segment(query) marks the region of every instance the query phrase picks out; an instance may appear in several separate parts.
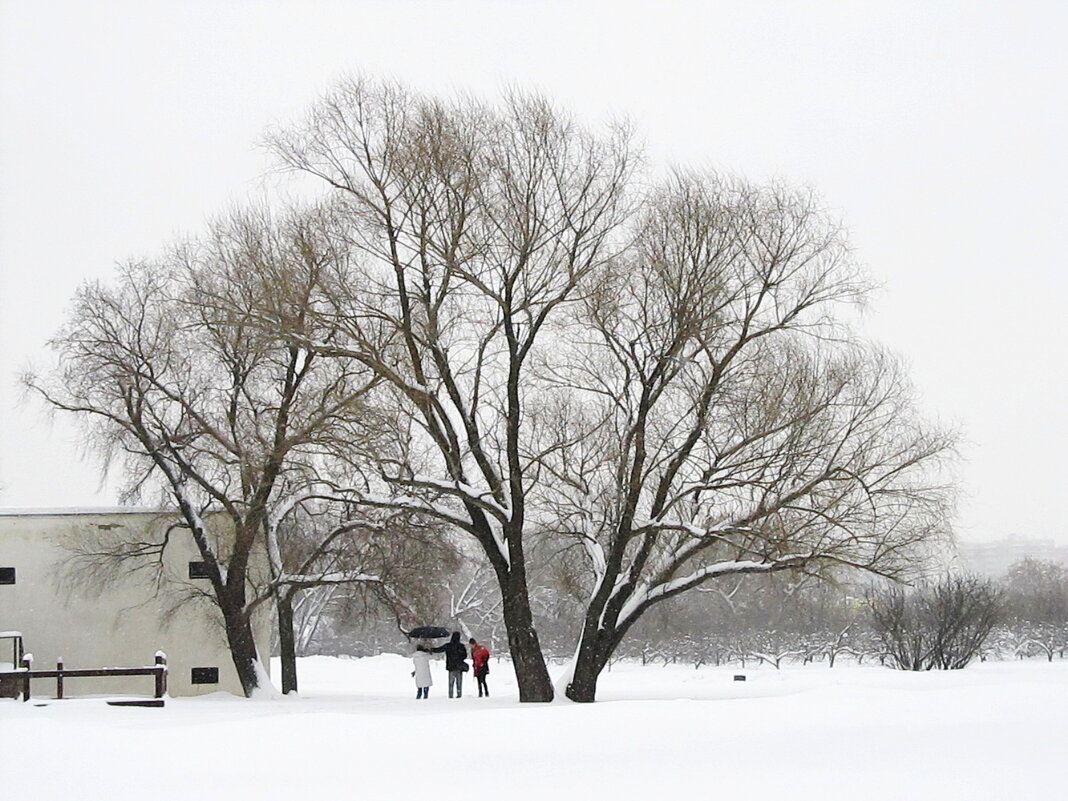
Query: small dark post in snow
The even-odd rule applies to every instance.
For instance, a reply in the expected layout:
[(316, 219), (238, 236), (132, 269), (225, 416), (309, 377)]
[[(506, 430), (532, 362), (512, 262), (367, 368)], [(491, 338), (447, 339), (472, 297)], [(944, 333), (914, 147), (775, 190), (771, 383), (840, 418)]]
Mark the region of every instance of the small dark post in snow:
[(155, 655), (155, 664), (160, 667), (155, 676), (155, 698), (161, 698), (165, 695), (167, 688), (167, 675), (166, 656), (163, 651), (157, 651)]
[(64, 692), (63, 683), (63, 660), (61, 656), (57, 660), (56, 670), (58, 674), (56, 678), (57, 688), (57, 699), (63, 699), (63, 690)]
[(22, 664), (25, 671), (25, 676), (23, 682), (23, 702), (27, 702), (30, 697), (31, 688), (30, 683), (31, 683), (30, 672), (32, 668), (33, 656), (32, 654), (25, 654), (22, 659)]

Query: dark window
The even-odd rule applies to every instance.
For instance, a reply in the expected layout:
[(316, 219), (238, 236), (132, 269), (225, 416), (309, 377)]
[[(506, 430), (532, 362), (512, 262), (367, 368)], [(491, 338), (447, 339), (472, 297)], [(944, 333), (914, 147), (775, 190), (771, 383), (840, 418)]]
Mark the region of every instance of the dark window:
[(191, 671), (191, 680), (192, 684), (218, 684), (219, 680), (219, 669), (216, 667), (194, 667)]
[(13, 567), (0, 567), (0, 585), (9, 584), (16, 584), (16, 569)]
[(201, 561), (190, 561), (188, 569), (189, 577), (191, 579), (206, 579), (210, 578), (209, 568), (207, 562)]

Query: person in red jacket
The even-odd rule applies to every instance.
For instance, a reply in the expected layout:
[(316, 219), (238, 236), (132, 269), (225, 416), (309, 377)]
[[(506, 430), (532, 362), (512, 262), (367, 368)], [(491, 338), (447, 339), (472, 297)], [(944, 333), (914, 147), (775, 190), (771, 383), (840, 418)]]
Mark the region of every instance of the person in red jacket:
[(486, 683), (486, 676), (489, 671), (488, 661), (490, 656), (490, 651), (484, 646), (476, 642), (475, 638), (470, 638), (469, 643), (470, 650), (473, 666), (473, 673), (477, 681), (479, 697), (484, 696), (489, 697), (488, 687)]

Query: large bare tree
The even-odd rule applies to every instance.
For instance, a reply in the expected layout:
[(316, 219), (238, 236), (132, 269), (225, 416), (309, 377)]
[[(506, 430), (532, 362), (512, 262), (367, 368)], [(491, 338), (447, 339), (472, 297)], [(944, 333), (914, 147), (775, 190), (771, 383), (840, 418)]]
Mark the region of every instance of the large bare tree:
[(895, 577), (915, 562), (925, 545), (945, 531), (949, 494), (940, 470), (953, 438), (923, 425), (915, 416), (908, 386), (893, 359), (857, 340), (835, 320), (841, 307), (863, 299), (867, 289), (840, 231), (805, 192), (680, 171), (651, 189), (631, 187), (637, 157), (625, 127), (595, 136), (539, 98), (509, 96), (499, 105), (429, 99), (394, 85), (357, 80), (345, 83), (316, 106), (306, 124), (271, 136), (271, 146), (286, 167), (324, 179), (348, 216), (353, 257), (328, 293), (324, 314), (336, 338), (303, 344), (321, 355), (356, 361), (372, 370), (410, 422), (395, 462), (379, 462), (382, 496), (363, 499), (382, 508), (415, 508), (469, 533), (480, 543), (497, 576), (521, 700), (548, 700), (553, 696), (532, 617), (528, 567), (533, 540), (580, 548), (586, 560), (588, 603), (567, 695), (577, 701), (593, 700), (597, 676), (634, 622), (651, 606), (721, 576), (848, 565)]
[(541, 397), (549, 435), (529, 457), (556, 479), (543, 482), (545, 525), (587, 553), (590, 598), (566, 694), (575, 701), (593, 701), (597, 677), (628, 630), (651, 606), (713, 580), (749, 573), (816, 570), (832, 565), (847, 565), (894, 577), (912, 569), (927, 543), (945, 531), (949, 497), (940, 470), (953, 438), (916, 420), (908, 387), (891, 357), (855, 341), (835, 319), (836, 307), (861, 299), (866, 288), (838, 228), (827, 220), (809, 194), (709, 175), (678, 173), (650, 194), (631, 248), (600, 272), (579, 313), (557, 334), (568, 354), (542, 370), (559, 388)]
[(568, 355), (544, 369), (560, 390), (543, 395), (547, 420), (555, 420), (554, 435), (541, 442), (537, 459), (557, 480), (544, 483), (548, 526), (574, 539), (587, 555), (591, 593), (567, 695), (577, 701), (593, 701), (598, 674), (635, 621), (653, 605), (712, 580), (754, 572), (812, 570), (840, 563), (894, 577), (911, 568), (929, 540), (945, 531), (948, 496), (939, 468), (952, 446), (952, 438), (915, 420), (909, 389), (893, 359), (850, 339), (848, 330), (835, 323), (836, 307), (862, 298), (866, 286), (851, 261), (841, 232), (822, 215), (811, 195), (777, 186), (759, 187), (713, 175), (678, 173), (650, 195), (631, 249), (606, 269), (561, 338)]
[[(864, 298), (867, 288), (841, 232), (808, 193), (682, 170), (663, 179), (633, 179), (640, 160), (625, 125), (592, 132), (541, 98), (512, 94), (497, 104), (428, 98), (390, 83), (348, 80), (316, 105), (304, 124), (271, 135), (270, 146), (286, 168), (324, 180), (333, 197), (312, 215), (266, 231), (244, 218), (159, 262), (129, 268), (118, 291), (87, 288), (59, 345), (68, 361), (51, 403), (101, 420), (100, 439), (125, 449), (168, 485), (200, 544), (206, 507), (225, 509), (238, 543), (213, 586), (251, 685), (255, 655), (241, 644), (250, 603), (238, 576), (260, 536), (270, 556), (273, 586), (288, 594), (311, 583), (276, 548), (289, 514), (322, 502), (347, 511), (314, 539), (328, 545), (304, 566), (321, 568), (320, 584), (335, 576), (329, 543), (377, 520), (430, 520), (444, 538), (463, 531), (480, 547), (500, 588), (501, 609), (522, 701), (548, 701), (554, 695), (533, 618), (531, 564), (560, 557), (587, 598), (575, 658), (564, 689), (574, 701), (594, 700), (597, 677), (634, 623), (654, 605), (720, 577), (791, 570), (815, 573), (840, 564), (892, 577), (903, 575), (945, 529), (950, 492), (940, 472), (953, 438), (919, 421), (899, 365), (837, 322), (841, 309)], [(367, 578), (360, 565), (345, 563), (337, 578)]]
[[(79, 414), (106, 460), (122, 460), (130, 497), (163, 489), (200, 551), (242, 688), (249, 695), (265, 681), (253, 636), (253, 613), (275, 594), (316, 584), (375, 578), (347, 561), (344, 574), (329, 559), (343, 535), (366, 530), (367, 523), (341, 520), (322, 535), (300, 561), (303, 572), (287, 571), (279, 556), (279, 527), (302, 498), (337, 489), (334, 483), (324, 486), (324, 464), (340, 457), (340, 472), (347, 476), (356, 451), (374, 439), (370, 432), (389, 426), (364, 400), (379, 379), (356, 363), (322, 359), (288, 335), (257, 325), (266, 314), (309, 336), (315, 321), (309, 310), (320, 275), (335, 256), (328, 233), (329, 212), (325, 207), (273, 217), (265, 211), (236, 213), (219, 221), (202, 240), (184, 243), (159, 258), (123, 266), (114, 284), (87, 283), (77, 294), (69, 322), (52, 343), (60, 358), (53, 376), (26, 380), (54, 409)], [(132, 559), (162, 559), (166, 539), (153, 543), (114, 543), (109, 555), (113, 566)]]
[(272, 146), (286, 166), (323, 178), (346, 204), (359, 274), (341, 274), (332, 295), (330, 325), (345, 333), (330, 341), (304, 342), (318, 353), (356, 361), (375, 371), (412, 424), (403, 460), (381, 466), (386, 490), (376, 502), (384, 508), (410, 508), (431, 514), (471, 535), (481, 546), (496, 575), (522, 701), (550, 701), (553, 691), (532, 619), (525, 547), (531, 479), (525, 443), (529, 437), (528, 399), (540, 389), (531, 383), (533, 365), (555, 346), (545, 335), (550, 320), (585, 290), (587, 277), (613, 255), (627, 210), (625, 192), (634, 157), (625, 128), (594, 136), (541, 99), (515, 95), (495, 109), (472, 101), (443, 102), (415, 95), (398, 86), (359, 80), (345, 83), (319, 104), (304, 127), (272, 136)]

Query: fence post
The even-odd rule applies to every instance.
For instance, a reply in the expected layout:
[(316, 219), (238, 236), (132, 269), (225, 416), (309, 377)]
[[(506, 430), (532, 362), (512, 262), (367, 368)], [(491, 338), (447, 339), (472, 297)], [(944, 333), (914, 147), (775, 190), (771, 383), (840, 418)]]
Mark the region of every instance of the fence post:
[(23, 702), (29, 701), (31, 690), (31, 681), (30, 672), (32, 668), (33, 656), (31, 652), (22, 656), (22, 665), (26, 672), (23, 681)]
[(158, 668), (155, 677), (155, 698), (161, 698), (167, 693), (167, 673), (168, 671), (165, 652), (157, 651), (155, 657), (155, 663)]
[(57, 699), (63, 699), (64, 688), (63, 683), (63, 677), (62, 673), (63, 669), (63, 660), (61, 656), (57, 660), (57, 665), (56, 669), (59, 674), (56, 679), (57, 687)]

